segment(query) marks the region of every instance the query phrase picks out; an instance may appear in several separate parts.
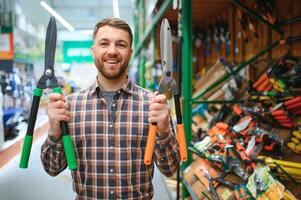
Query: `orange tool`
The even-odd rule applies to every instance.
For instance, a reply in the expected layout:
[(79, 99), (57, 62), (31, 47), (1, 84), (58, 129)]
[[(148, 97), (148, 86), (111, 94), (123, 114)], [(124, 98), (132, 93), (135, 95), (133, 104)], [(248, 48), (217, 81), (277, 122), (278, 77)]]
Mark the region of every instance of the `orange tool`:
[[(172, 42), (171, 31), (169, 23), (167, 19), (163, 19), (161, 24), (160, 35), (160, 41), (161, 59), (163, 70), (163, 76), (161, 80), (160, 79), (158, 94), (164, 94), (169, 92), (173, 94), (175, 103), (176, 110), (177, 126), (177, 133), (178, 131), (177, 139), (179, 146), (180, 152), (180, 156), (182, 161), (187, 161), (187, 151), (185, 135), (184, 131), (184, 127), (182, 123), (182, 118), (180, 102), (180, 96), (176, 81), (173, 79), (172, 74), (173, 59), (172, 52), (173, 54), (172, 47)], [(157, 123), (152, 123), (149, 128), (148, 138), (147, 140), (146, 149), (144, 157), (144, 162), (146, 165), (150, 165), (152, 161), (152, 157), (154, 149), (157, 129)]]

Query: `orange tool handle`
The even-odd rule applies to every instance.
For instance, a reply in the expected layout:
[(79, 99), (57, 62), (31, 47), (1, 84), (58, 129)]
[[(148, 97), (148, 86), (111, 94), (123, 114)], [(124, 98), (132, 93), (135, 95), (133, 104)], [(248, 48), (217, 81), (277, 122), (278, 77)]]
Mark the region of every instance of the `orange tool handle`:
[(280, 123), (291, 123), (293, 122), (289, 119), (278, 119), (276, 120)]
[(152, 157), (154, 150), (155, 143), (156, 137), (157, 127), (157, 123), (152, 123), (149, 127), (148, 137), (147, 140), (146, 149), (144, 157), (144, 161), (145, 165), (150, 165), (152, 161)]
[(181, 160), (183, 161), (187, 161), (187, 153), (186, 140), (185, 135), (184, 128), (183, 124), (177, 124), (177, 126), (178, 136), (177, 136), (179, 147)]
[(291, 119), (289, 117), (285, 115), (284, 116), (280, 115), (282, 116), (275, 116), (274, 118), (277, 120), (286, 120)]
[(297, 97), (287, 101), (284, 103), (286, 107), (287, 106), (288, 106), (296, 103), (301, 101), (301, 96), (299, 96)]
[(285, 117), (286, 113), (284, 110), (274, 110), (276, 111), (272, 111), (272, 115), (275, 116), (283, 116), (284, 115)]
[(293, 128), (296, 126), (294, 124), (290, 123), (280, 123), (281, 126), (288, 128)]
[(217, 127), (223, 130), (227, 130), (229, 127), (229, 125), (225, 123), (221, 122), (219, 122), (216, 124), (216, 128)]
[(264, 73), (253, 85), (254, 88), (256, 88), (260, 85), (267, 79), (268, 79), (268, 77), (267, 73)]
[(297, 102), (299, 103), (292, 104), (287, 106), (287, 109), (290, 110), (295, 109), (295, 110), (301, 107), (301, 102)]
[(272, 84), (269, 84), (267, 88), (264, 89), (264, 91), (268, 91), (272, 90), (273, 86)]
[(233, 110), (236, 115), (241, 115), (243, 111), (239, 105), (237, 104), (236, 103), (233, 107)]
[(263, 83), (256, 88), (259, 92), (261, 92), (265, 90), (267, 87), (268, 89), (269, 83), (270, 85), (270, 81), (267, 77), (267, 79), (265, 79)]

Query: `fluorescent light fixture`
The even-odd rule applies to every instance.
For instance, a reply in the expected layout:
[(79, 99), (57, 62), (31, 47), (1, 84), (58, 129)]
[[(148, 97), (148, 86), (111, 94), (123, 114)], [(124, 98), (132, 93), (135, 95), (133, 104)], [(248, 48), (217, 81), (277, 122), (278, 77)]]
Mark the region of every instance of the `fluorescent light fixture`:
[(47, 2), (42, 1), (41, 0), (40, 5), (43, 7), (53, 16), (64, 26), (70, 31), (72, 32), (74, 31), (74, 27), (70, 24), (60, 15), (52, 8), (46, 3)]
[(118, 0), (113, 0), (113, 9), (114, 17), (119, 18), (120, 18), (119, 11), (119, 5)]

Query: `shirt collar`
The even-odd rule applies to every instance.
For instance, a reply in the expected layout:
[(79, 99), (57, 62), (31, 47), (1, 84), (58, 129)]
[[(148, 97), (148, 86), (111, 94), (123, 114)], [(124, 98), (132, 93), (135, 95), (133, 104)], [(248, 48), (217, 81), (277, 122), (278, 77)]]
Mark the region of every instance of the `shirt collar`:
[[(134, 93), (133, 92), (133, 84), (130, 78), (127, 75), (127, 78), (125, 82), (122, 86), (120, 90), (130, 94)], [(102, 89), (100, 88), (102, 88), (99, 84), (97, 80), (97, 77), (96, 79), (93, 84), (92, 84), (90, 88), (90, 92), (93, 94), (97, 94), (97, 93), (102, 91)]]

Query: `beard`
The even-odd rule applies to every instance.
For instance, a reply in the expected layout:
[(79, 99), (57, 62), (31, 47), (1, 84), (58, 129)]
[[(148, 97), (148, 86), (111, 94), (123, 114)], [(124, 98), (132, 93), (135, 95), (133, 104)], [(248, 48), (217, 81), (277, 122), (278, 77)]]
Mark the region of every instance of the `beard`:
[(106, 79), (113, 80), (120, 78), (126, 71), (128, 64), (128, 62), (122, 63), (120, 68), (115, 72), (109, 72), (109, 71), (105, 69), (104, 64), (105, 63), (98, 61), (100, 60), (95, 59), (94, 62), (98, 70)]

